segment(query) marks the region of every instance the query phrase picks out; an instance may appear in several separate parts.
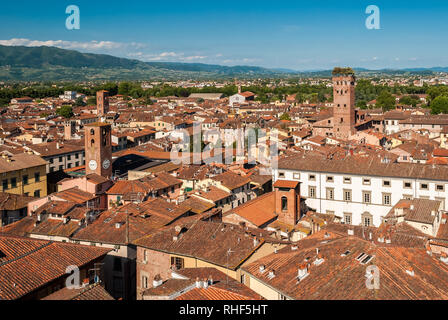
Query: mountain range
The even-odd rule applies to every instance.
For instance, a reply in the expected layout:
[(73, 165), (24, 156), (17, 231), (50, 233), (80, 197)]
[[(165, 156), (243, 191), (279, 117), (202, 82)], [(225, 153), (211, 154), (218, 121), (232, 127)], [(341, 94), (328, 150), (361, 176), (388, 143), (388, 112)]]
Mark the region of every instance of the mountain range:
[[(268, 78), (313, 77), (331, 77), (331, 70), (296, 71), (291, 69), (271, 69), (253, 66), (226, 66), (195, 63), (153, 62), (145, 62), (102, 54), (83, 53), (76, 51), (44, 46), (40, 47), (10, 46), (0, 46), (0, 81), (73, 81), (120, 80), (164, 80), (197, 79)], [(382, 74), (391, 75), (433, 74), (439, 72), (448, 72), (448, 67), (422, 68), (395, 70), (389, 69), (373, 70), (354, 68), (358, 75), (378, 75)]]

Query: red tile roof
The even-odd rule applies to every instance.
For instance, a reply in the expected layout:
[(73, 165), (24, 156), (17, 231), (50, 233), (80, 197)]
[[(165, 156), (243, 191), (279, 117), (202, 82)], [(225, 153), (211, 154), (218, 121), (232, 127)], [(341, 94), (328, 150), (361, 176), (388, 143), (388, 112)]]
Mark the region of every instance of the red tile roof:
[(0, 299), (5, 300), (17, 299), (21, 298), (57, 279), (66, 275), (66, 270), (67, 266), (74, 265), (80, 267), (104, 257), (111, 250), (108, 249), (64, 243), (0, 235), (0, 250), (7, 255), (0, 262)]

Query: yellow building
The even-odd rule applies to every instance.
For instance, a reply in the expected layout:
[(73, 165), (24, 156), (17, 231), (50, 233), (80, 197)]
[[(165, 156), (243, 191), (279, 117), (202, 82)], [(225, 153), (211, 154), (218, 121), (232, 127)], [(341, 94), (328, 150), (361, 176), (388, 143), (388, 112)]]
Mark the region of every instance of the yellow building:
[(37, 197), (43, 197), (47, 195), (47, 185), (46, 168), (47, 162), (37, 155), (25, 153), (13, 155), (3, 153), (0, 158), (0, 191), (9, 193)]

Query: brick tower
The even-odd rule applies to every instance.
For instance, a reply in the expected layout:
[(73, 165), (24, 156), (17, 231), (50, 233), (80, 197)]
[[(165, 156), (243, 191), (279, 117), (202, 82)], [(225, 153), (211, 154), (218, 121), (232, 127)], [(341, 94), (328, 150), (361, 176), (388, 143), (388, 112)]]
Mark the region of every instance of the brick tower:
[(354, 75), (337, 75), (333, 77), (333, 93), (334, 97), (333, 110), (333, 120), (334, 124), (333, 129), (334, 137), (342, 139), (348, 139), (355, 131), (355, 79)]
[(109, 92), (104, 90), (97, 92), (97, 115), (100, 116), (106, 115), (109, 111)]
[(274, 183), (275, 195), (275, 212), (278, 216), (278, 220), (289, 225), (294, 226), (296, 225), (300, 217), (300, 182), (296, 181), (278, 180)]
[(93, 123), (85, 126), (85, 155), (86, 175), (95, 173), (106, 178), (111, 178), (112, 174), (112, 155), (111, 132), (111, 125), (104, 123)]
[(64, 139), (67, 140), (71, 140), (73, 135), (75, 134), (75, 121), (70, 120), (66, 122), (65, 121), (64, 128)]

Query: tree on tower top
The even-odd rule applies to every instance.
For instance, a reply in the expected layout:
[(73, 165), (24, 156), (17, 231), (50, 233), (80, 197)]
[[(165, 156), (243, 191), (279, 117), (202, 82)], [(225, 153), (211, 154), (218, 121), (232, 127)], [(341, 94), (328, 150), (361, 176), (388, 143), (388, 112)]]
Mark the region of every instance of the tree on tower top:
[(355, 75), (355, 73), (353, 69), (349, 67), (345, 68), (335, 67), (332, 72), (333, 76), (342, 75)]

